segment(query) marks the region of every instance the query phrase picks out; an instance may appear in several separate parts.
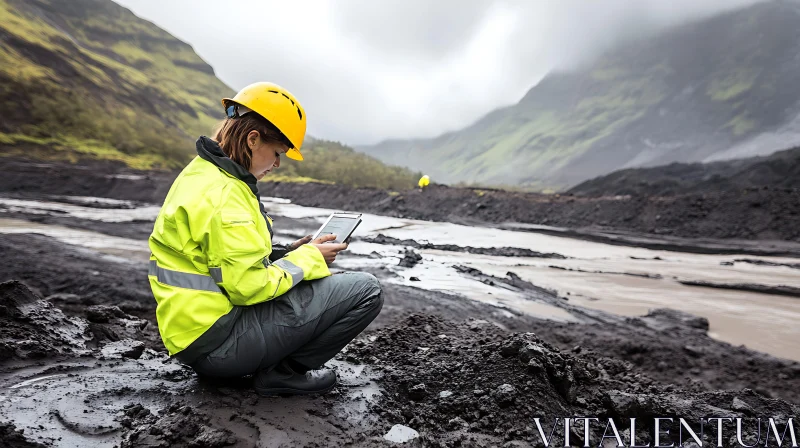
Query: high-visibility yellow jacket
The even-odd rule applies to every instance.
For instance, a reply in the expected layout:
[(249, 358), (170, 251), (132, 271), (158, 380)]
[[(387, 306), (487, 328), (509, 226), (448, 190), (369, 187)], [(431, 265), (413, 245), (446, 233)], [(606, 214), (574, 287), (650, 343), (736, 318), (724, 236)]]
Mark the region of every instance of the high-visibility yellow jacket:
[(258, 196), (255, 177), (226, 157), (213, 140), (202, 137), (197, 143), (199, 155), (176, 178), (159, 213), (149, 240), (149, 246), (152, 252), (148, 278), (157, 303), (156, 314), (161, 337), (171, 355), (181, 352), (236, 306), (247, 306), (270, 300), (283, 294), (303, 280), (311, 280), (329, 276), (330, 272), (319, 250), (311, 244), (303, 245), (273, 262), (270, 258), (272, 254), (272, 221), (264, 211)]

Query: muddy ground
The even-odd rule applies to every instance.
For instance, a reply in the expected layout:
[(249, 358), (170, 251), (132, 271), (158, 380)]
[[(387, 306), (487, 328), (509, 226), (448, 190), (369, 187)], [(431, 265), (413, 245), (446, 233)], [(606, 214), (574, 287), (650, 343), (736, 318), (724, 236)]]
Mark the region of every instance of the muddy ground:
[[(0, 446), (18, 447), (41, 446), (392, 446), (384, 437), (396, 425), (406, 425), (419, 433), (409, 444), (425, 446), (541, 446), (534, 417), (593, 416), (616, 419), (622, 431), (625, 419), (675, 415), (696, 421), (702, 416), (795, 417), (800, 409), (800, 364), (711, 339), (707, 320), (671, 310), (653, 310), (646, 316), (627, 318), (574, 306), (569, 300), (525, 282), (512, 273), (501, 279), (467, 268), (456, 268), (463, 275), (504, 290), (511, 289), (570, 312), (578, 322), (564, 323), (543, 320), (449, 294), (389, 283), (393, 273), (386, 269), (370, 269), (384, 284), (385, 306), (375, 322), (330, 364), (340, 372), (341, 385), (324, 397), (260, 398), (249, 389), (247, 378), (231, 382), (208, 382), (166, 355), (159, 338), (144, 263), (106, 257), (39, 235), (25, 234), (0, 237), (0, 389)], [(10, 179), (0, 180), (3, 193), (32, 198), (48, 195), (88, 195), (157, 203), (170, 176), (123, 172), (121, 176), (98, 169), (83, 169), (81, 181), (73, 182), (74, 171), (59, 166), (39, 167), (22, 164)], [(410, 207), (391, 209), (398, 195), (359, 190), (346, 195), (374, 212), (460, 222), (492, 222), (479, 212), (454, 214), (444, 206), (422, 217), (409, 213)], [(4, 216), (85, 229), (142, 240), (150, 233), (150, 222), (115, 223), (19, 213)], [(481, 202), (488, 193), (443, 188), (426, 191), (433, 204), (465, 202), (464, 191)], [(276, 197), (300, 190), (299, 186), (285, 184), (267, 186)], [(571, 445), (583, 445), (583, 430), (577, 423), (572, 430)], [(652, 426), (637, 436), (642, 444), (652, 440)], [(297, 219), (290, 226), (308, 230), (316, 225)], [(295, 201), (301, 204), (317, 192), (314, 186)], [(599, 440), (603, 428), (592, 428), (593, 443)], [(444, 249), (469, 252), (477, 248), (455, 246)], [(350, 208), (321, 200), (318, 206)], [(405, 241), (404, 246), (435, 244)], [(391, 239), (376, 243), (396, 245)]]
[[(0, 245), (0, 322), (0, 446), (293, 446), (390, 446), (383, 436), (399, 423), (419, 432), (411, 444), (426, 446), (542, 446), (533, 419), (585, 415), (617, 418), (622, 429), (625, 418), (676, 415), (694, 419), (714, 413), (736, 416), (796, 416), (800, 408), (800, 365), (712, 339), (707, 334), (706, 320), (670, 310), (657, 310), (639, 318), (626, 318), (572, 306), (569, 301), (509, 274), (506, 278), (490, 277), (476, 270), (462, 269), (461, 274), (504, 289), (515, 288), (535, 299), (563, 307), (581, 321), (567, 324), (541, 320), (459, 297), (386, 282), (391, 273), (382, 268), (371, 271), (384, 281), (385, 305), (377, 320), (331, 364), (341, 372), (342, 384), (325, 397), (259, 398), (248, 388), (247, 379), (224, 383), (203, 381), (187, 368), (167, 358), (157, 334), (145, 264), (102, 258), (41, 235), (3, 235)], [(582, 444), (582, 429), (576, 424), (571, 444)], [(598, 440), (603, 430), (594, 427), (591, 438)], [(653, 438), (640, 430), (642, 443)]]

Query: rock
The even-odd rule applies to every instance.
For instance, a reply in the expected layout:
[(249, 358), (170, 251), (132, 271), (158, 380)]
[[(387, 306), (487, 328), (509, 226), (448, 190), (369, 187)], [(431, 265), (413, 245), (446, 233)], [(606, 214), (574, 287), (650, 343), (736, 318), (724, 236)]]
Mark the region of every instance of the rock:
[(421, 281), (418, 277), (413, 276), (408, 279), (411, 281), (417, 282)]
[(128, 315), (122, 311), (118, 306), (95, 305), (88, 308), (86, 312), (87, 320), (94, 323), (108, 323), (114, 318), (126, 318)]
[(506, 408), (514, 404), (516, 400), (517, 393), (517, 389), (513, 386), (509, 384), (503, 384), (493, 391), (492, 396), (497, 404), (501, 408)]
[(539, 344), (535, 343), (529, 343), (520, 349), (519, 353), (519, 357), (525, 364), (532, 358), (539, 358), (543, 357), (547, 354), (548, 350), (547, 350)]
[(618, 415), (629, 415), (631, 411), (636, 409), (638, 403), (637, 402), (636, 396), (617, 390), (611, 390), (606, 395), (606, 406), (611, 410)]
[(428, 393), (426, 385), (421, 383), (411, 387), (408, 392), (409, 396), (412, 400), (419, 401), (423, 400), (427, 395)]
[(696, 347), (688, 345), (687, 345), (683, 347), (684, 351), (689, 355), (693, 357), (699, 357), (703, 355), (703, 352), (701, 348)]
[(708, 331), (709, 327), (708, 319), (681, 311), (672, 309), (660, 308), (651, 310), (644, 318), (649, 320), (658, 322), (665, 327), (678, 325), (685, 327)]
[(406, 249), (404, 256), (400, 261), (398, 265), (402, 267), (411, 268), (415, 266), (422, 261), (422, 256), (412, 249)]
[(108, 358), (114, 358), (119, 357), (123, 358), (138, 359), (142, 354), (145, 348), (145, 344), (142, 342), (129, 339), (124, 339), (119, 341), (109, 343), (104, 346), (101, 351), (102, 355)]
[(391, 442), (400, 443), (404, 443), (411, 440), (419, 437), (419, 433), (413, 429), (407, 426), (399, 424), (395, 424), (382, 438)]
[(455, 417), (455, 418), (448, 420), (447, 425), (450, 429), (457, 430), (470, 425), (462, 418), (460, 417)]
[(734, 397), (731, 406), (732, 410), (740, 412), (747, 415), (753, 415), (754, 413), (753, 408), (745, 402), (738, 397)]
[(545, 367), (542, 365), (540, 361), (534, 358), (531, 358), (528, 363), (527, 368), (528, 372), (532, 374), (538, 374), (546, 371)]
[(523, 343), (518, 339), (514, 339), (506, 342), (501, 348), (500, 351), (501, 356), (507, 357), (516, 356), (519, 352), (522, 347)]
[(439, 397), (442, 398), (446, 398), (452, 396), (453, 394), (451, 391), (447, 390), (446, 391), (442, 391), (439, 393)]

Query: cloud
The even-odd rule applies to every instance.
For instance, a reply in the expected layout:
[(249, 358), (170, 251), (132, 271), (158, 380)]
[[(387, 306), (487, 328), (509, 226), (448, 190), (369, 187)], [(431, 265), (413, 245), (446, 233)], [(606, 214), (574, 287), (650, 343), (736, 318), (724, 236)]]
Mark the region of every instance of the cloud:
[(758, 0), (636, 0), (570, 0), (548, 1), (510, 0), (372, 0), (311, 0), (292, 2), (249, 0), (216, 1), (212, 0), (116, 0), (123, 5), (194, 46), (197, 52), (214, 66), (219, 77), (236, 90), (255, 81), (269, 80), (285, 86), (303, 103), (309, 117), (309, 132), (317, 137), (340, 140), (351, 144), (375, 142), (387, 138), (429, 137), (466, 126), (497, 107), (515, 103), (552, 68), (568, 69), (588, 60), (622, 40), (641, 36), (672, 25), (750, 4)]

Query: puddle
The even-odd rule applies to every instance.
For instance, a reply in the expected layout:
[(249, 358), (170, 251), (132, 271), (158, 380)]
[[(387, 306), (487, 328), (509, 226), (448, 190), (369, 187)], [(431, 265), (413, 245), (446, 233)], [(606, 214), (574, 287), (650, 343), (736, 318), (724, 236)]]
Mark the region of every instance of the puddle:
[(10, 385), (9, 389), (15, 389), (23, 387), (26, 387), (39, 382), (51, 379), (65, 376), (65, 374), (53, 374), (55, 375), (50, 375), (32, 379), (27, 380), (11, 386)]
[(396, 424), (382, 437), (391, 442), (400, 443), (404, 443), (413, 439), (419, 437), (419, 433), (415, 430), (409, 427), (400, 424)]
[[(31, 367), (0, 375), (0, 390), (4, 390), (6, 399), (0, 401), (0, 413), (5, 419), (24, 431), (27, 437), (49, 446), (111, 447), (118, 444), (119, 423), (115, 418), (126, 404), (137, 403), (152, 407), (169, 395), (185, 395), (188, 389), (197, 385), (195, 381), (172, 382), (168, 377), (169, 366), (162, 365), (161, 359), (151, 360), (104, 362), (88, 359), (82, 361), (58, 364), (59, 374), (46, 374), (55, 368)], [(21, 376), (31, 378), (22, 382), (15, 381)], [(163, 374), (153, 374), (157, 371)]]
[(363, 424), (367, 425), (378, 417), (370, 414), (369, 405), (374, 403), (381, 394), (381, 389), (374, 380), (379, 377), (364, 365), (356, 365), (342, 360), (332, 360), (327, 363), (336, 368), (340, 385), (346, 386), (345, 400), (340, 400), (333, 408), (334, 413), (352, 423)]

